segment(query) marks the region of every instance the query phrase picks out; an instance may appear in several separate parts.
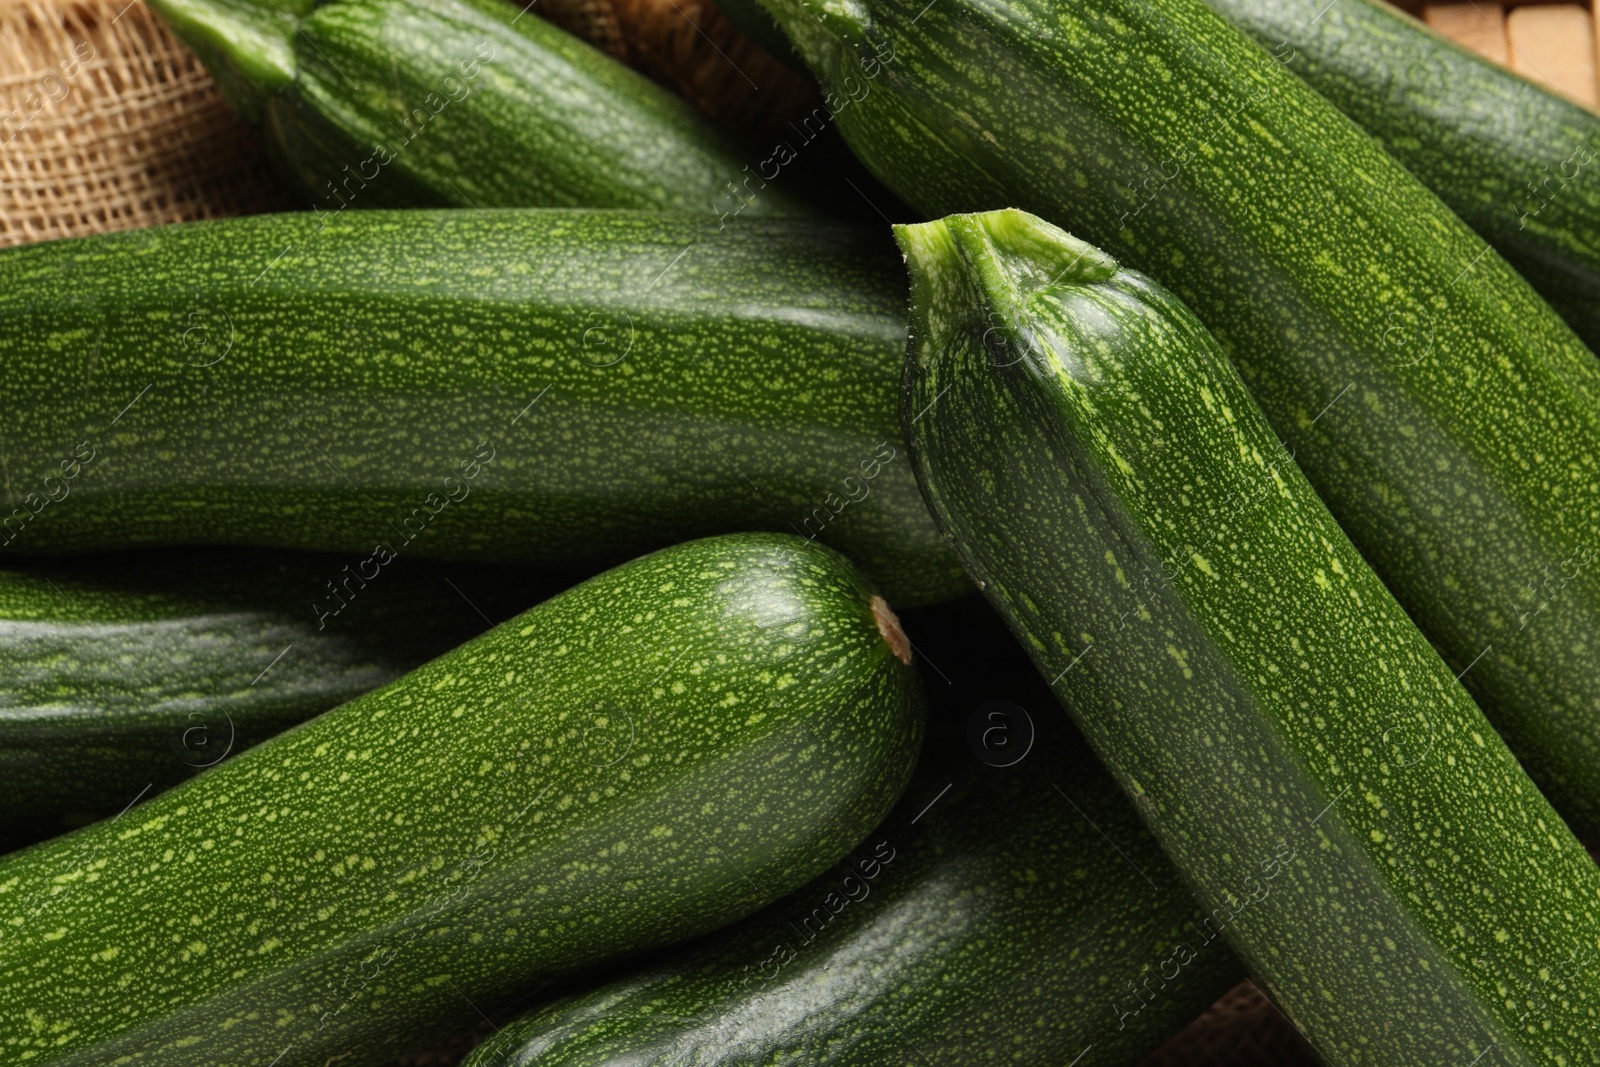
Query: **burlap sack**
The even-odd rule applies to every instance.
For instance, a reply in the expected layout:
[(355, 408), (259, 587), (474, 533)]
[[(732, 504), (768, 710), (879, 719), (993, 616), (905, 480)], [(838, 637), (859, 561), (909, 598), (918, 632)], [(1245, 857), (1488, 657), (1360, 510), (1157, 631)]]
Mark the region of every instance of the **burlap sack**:
[[(258, 139), (235, 117), (200, 64), (139, 0), (0, 0), (0, 245), (191, 220), (286, 209), (293, 206), (270, 176)], [(693, 100), (703, 111), (733, 128), (762, 132), (810, 109), (817, 90), (742, 37), (706, 0), (542, 0), (537, 10)], [(1231, 993), (1140, 1067), (1295, 1067), (1312, 1062), (1303, 1042), (1254, 988), (1245, 983)], [(397, 1067), (448, 1067), (459, 1062), (481, 1032), (402, 1059)]]
[(0, 245), (276, 209), (287, 205), (267, 175), (259, 143), (233, 114), (198, 61), (172, 38), (144, 4), (118, 0), (0, 0)]

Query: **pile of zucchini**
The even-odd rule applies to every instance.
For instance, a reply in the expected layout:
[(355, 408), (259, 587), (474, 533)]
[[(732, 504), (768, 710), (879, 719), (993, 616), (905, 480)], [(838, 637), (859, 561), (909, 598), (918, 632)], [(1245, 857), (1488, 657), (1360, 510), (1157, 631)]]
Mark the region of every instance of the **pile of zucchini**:
[(647, 79), (506, 0), (151, 0), (261, 136), (306, 210), (37, 244), (0, 252), (0, 474), (0, 806), (0, 1063), (361, 1067), (477, 1031), (467, 1065), (1134, 1065), (1246, 976), (1268, 994), (1320, 1063), (1388, 1067), (1600, 1063), (1600, 871), (1578, 839), (1600, 840), (1600, 364), (1600, 123), (1371, 0), (1334, 7), (1236, 0), (760, 0), (728, 13), (818, 79), (821, 102), (774, 145), (738, 140)]

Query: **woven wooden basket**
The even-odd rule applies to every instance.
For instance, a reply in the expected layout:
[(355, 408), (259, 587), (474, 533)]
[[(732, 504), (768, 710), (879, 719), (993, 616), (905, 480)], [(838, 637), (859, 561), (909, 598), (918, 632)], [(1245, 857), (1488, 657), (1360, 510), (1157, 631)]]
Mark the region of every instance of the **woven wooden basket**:
[(1392, 0), (1447, 37), (1592, 110), (1600, 105), (1600, 65), (1597, 61), (1597, 26), (1590, 4), (1532, 0)]

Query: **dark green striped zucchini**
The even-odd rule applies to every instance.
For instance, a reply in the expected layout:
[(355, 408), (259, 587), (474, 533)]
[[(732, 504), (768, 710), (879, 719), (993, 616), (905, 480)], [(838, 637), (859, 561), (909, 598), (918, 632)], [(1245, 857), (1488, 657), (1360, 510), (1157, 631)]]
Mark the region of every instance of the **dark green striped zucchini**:
[(562, 594), (388, 685), (283, 734), (124, 815), (0, 860), (0, 1053), (8, 1063), (182, 1065), (376, 1063), (552, 974), (703, 933), (756, 910), (827, 869), (885, 816), (909, 778), (922, 730), (922, 696), (895, 618), (838, 553), (789, 535), (748, 534), (681, 544), (615, 569)]
[(324, 216), (349, 207), (508, 207), (571, 206), (693, 211), (728, 216), (802, 210), (797, 201), (759, 175), (756, 160), (671, 92), (531, 13), (531, 5), (480, 0), (156, 0), (151, 5), (206, 64), (241, 115), (262, 129), (274, 159)]
[(1557, 808), (1583, 834), (1600, 838), (1600, 362), (1496, 253), (1358, 128), (1201, 0), (1017, 0), (997, 5), (965, 0), (766, 0), (830, 91), (853, 79), (857, 100), (837, 113), (841, 130), (870, 168), (913, 207), (933, 215), (1010, 206), (1040, 214), (1174, 290), (1214, 334), (1340, 524), (1476, 697)]
[(1319, 500), (1204, 327), (1170, 292), (1034, 216), (1010, 210), (899, 229), (913, 277), (913, 345), (905, 407), (919, 479), (932, 509), (980, 586), (1005, 617), (1240, 956), (1328, 1063), (1431, 1067), (1495, 1059), (1506, 1064), (1593, 1063), (1600, 1054), (1600, 978), (1589, 964), (1600, 949), (1600, 872)]
[(1323, 0), (1207, 0), (1219, 13), (1258, 39), (1295, 73), (1363, 128), (1523, 274), (1590, 347), (1600, 346), (1600, 147), (1600, 122), (1592, 113), (1447, 40), (1384, 0), (1352, 0), (1327, 6)]
[(541, 599), (535, 582), (501, 572), (429, 568), (414, 562), (381, 574), (345, 558), (218, 549), (160, 554), (128, 554), (46, 568), (0, 570), (0, 775), (7, 785), (0, 807), (0, 847), (14, 847), (120, 811), (135, 799), (171, 787), (287, 727), (369, 691), (469, 639), (496, 621)]
[(0, 350), (7, 353), (7, 388), (0, 393), (10, 497), (0, 515), (0, 556), (154, 544), (227, 543), (355, 552), (373, 569), (406, 555), (578, 568), (603, 566), (688, 537), (762, 527), (820, 538), (859, 560), (898, 605), (936, 600), (971, 588), (927, 514), (904, 456), (896, 409), (904, 336), (903, 277), (888, 239), (840, 227), (753, 219), (723, 229), (715, 218), (598, 212), (351, 212), (325, 224), (308, 215), (263, 216), (23, 247), (0, 254)]
[[(984, 605), (963, 603), (937, 611), (943, 633), (930, 639), (910, 616), (904, 622), (919, 650), (951, 646), (924, 677), (930, 701), (930, 730), (916, 777), (896, 810), (850, 856), (810, 884), (745, 921), (649, 969), (553, 1003), (501, 1027), (468, 1060), (465, 1067), (590, 1067), (621, 1064), (718, 1065), (789, 1063), (872, 1066), (923, 1063), (1125, 1067), (1185, 1025), (1243, 975), (1235, 958), (1206, 920), (1125, 799), (1060, 715), (1020, 648)], [(976, 716), (978, 745), (999, 765), (985, 765), (966, 749), (968, 713)], [(951, 692), (974, 693), (981, 705), (949, 698)]]

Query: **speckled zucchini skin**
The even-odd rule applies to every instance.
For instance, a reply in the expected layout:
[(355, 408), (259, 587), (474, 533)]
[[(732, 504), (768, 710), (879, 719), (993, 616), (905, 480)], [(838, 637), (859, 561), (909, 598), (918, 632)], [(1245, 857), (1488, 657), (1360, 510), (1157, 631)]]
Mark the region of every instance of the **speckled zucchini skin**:
[(582, 206), (742, 214), (800, 211), (798, 203), (755, 173), (759, 156), (744, 151), (674, 94), (518, 5), (498, 0), (338, 0), (314, 6), (307, 0), (156, 0), (151, 6), (207, 63), (240, 113), (263, 130), (275, 161), (321, 212), (336, 212), (347, 207), (503, 207)]
[(896, 405), (905, 323), (903, 276), (888, 238), (840, 227), (749, 219), (723, 228), (715, 218), (579, 211), (489, 212), (351, 212), (325, 222), (307, 214), (265, 216), (18, 248), (0, 255), (0, 347), (11, 361), (0, 410), (19, 420), (4, 438), (10, 482), (0, 521), (0, 556), (151, 544), (224, 543), (354, 552), (382, 567), (388, 557), (423, 556), (592, 569), (694, 536), (761, 528), (819, 537), (860, 561), (896, 605), (933, 601), (971, 588), (928, 516), (905, 458)]
[(837, 121), (861, 159), (910, 205), (933, 216), (1014, 206), (1057, 223), (1176, 292), (1211, 330), (1341, 526), (1473, 693), (1560, 812), (1585, 836), (1600, 839), (1600, 446), (1600, 363), (1503, 259), (1349, 120), (1200, 0), (1013, 0), (765, 0), (828, 89), (856, 88)]
[(1199, 321), (1168, 291), (1035, 217), (1010, 210), (899, 229), (913, 275), (913, 346), (905, 413), (928, 412), (911, 427), (918, 477), (941, 525), (955, 540), (972, 575), (1013, 628), (1239, 955), (1330, 1064), (1435, 1067), (1492, 1055), (1509, 1064), (1588, 1064), (1600, 1057), (1600, 980), (1590, 963), (1600, 949), (1600, 871), (1513, 758), (1464, 689), (1352, 546), (1273, 434), (1243, 383)]
[(342, 557), (213, 549), (167, 553), (129, 553), (59, 566), (0, 571), (0, 778), (6, 783), (0, 807), (0, 847), (16, 847), (120, 811), (136, 799), (171, 787), (286, 728), (390, 681), (555, 591), (560, 584), (499, 571), (430, 568), (414, 561), (367, 583)]
[[(958, 652), (939, 658), (939, 668), (982, 699), (1015, 695), (1039, 732), (1018, 764), (986, 766), (969, 751), (964, 726), (978, 704), (948, 700), (950, 679), (926, 672), (931, 730), (915, 780), (891, 816), (846, 859), (797, 892), (666, 962), (548, 1006), (500, 1027), (463, 1067), (561, 1067), (794, 1064), (865, 1067), (918, 1062), (1093, 1067), (1125, 1067), (1178, 1031), (1243, 975), (1220, 936), (1203, 932), (1204, 917), (1126, 799), (1062, 716), (1002, 622), (996, 635), (969, 620), (993, 615), (976, 604), (945, 636)], [(907, 629), (920, 650), (928, 645), (908, 616)]]
[(916, 673), (892, 651), (877, 623), (868, 588), (838, 553), (791, 536), (753, 533), (678, 545), (591, 579), (390, 684), (273, 739), (122, 816), (0, 860), (0, 989), (14, 1008), (0, 1016), (0, 1046), (7, 1061), (59, 1064), (290, 1065), (376, 1063), (544, 978), (597, 960), (686, 938), (744, 916), (827, 869), (886, 815), (911, 775), (924, 715)]
[(1443, 38), (1401, 10), (1381, 0), (1352, 0), (1327, 7), (1319, 0), (1207, 0), (1214, 9), (1282, 57), (1289, 68), (1364, 129), (1498, 251), (1539, 291), (1591, 348), (1600, 346), (1600, 125), (1590, 112)]

